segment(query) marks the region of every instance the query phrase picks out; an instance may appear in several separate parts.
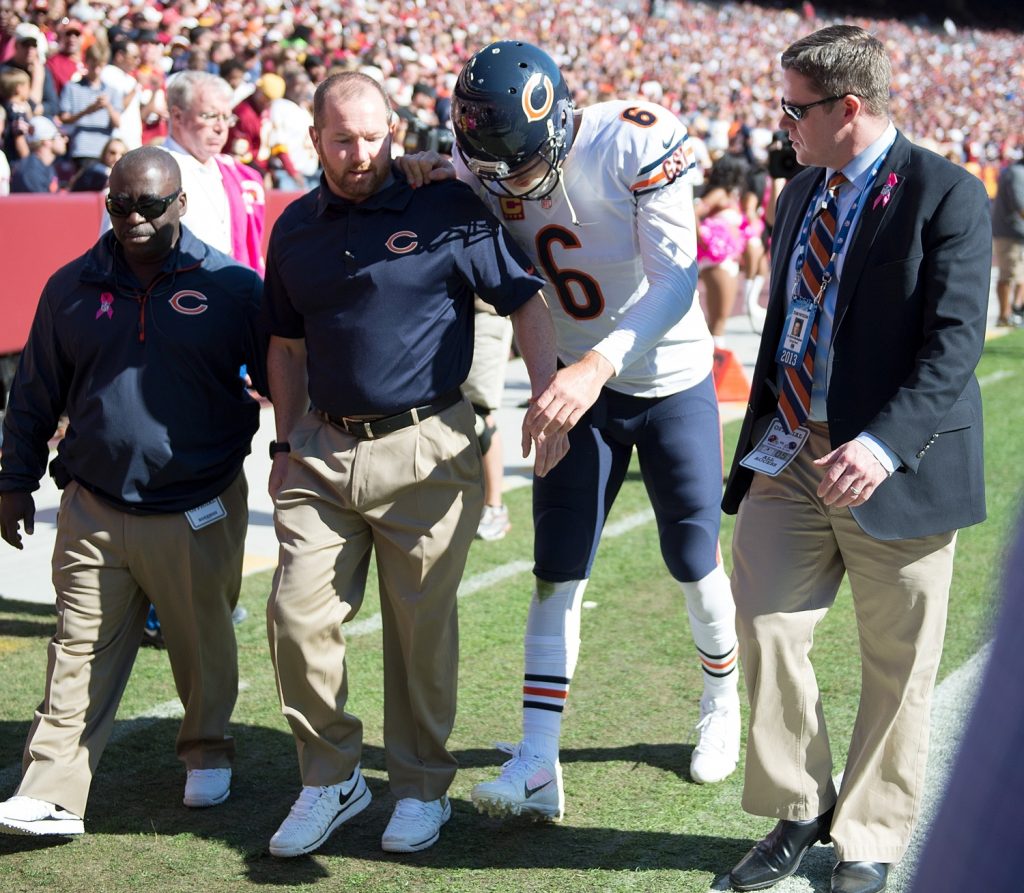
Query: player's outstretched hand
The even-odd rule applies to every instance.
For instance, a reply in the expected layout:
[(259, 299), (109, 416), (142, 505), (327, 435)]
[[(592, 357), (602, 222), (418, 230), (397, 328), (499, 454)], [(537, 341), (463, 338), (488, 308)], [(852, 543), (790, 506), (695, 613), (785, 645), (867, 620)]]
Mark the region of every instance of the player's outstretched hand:
[(556, 433), (567, 434), (597, 399), (604, 385), (614, 374), (614, 368), (608, 360), (595, 351), (588, 351), (580, 360), (558, 371), (542, 394), (532, 401), (524, 422), (524, 429), (529, 431), (533, 440), (538, 441), (541, 436), (550, 436)]
[(547, 435), (535, 442), (534, 474), (539, 477), (543, 477), (556, 466), (569, 451), (568, 433), (556, 433), (552, 435)]
[(425, 151), (420, 153), (407, 154), (395, 159), (394, 163), (404, 175), (410, 186), (417, 188), (427, 183), (455, 178), (455, 170), (450, 158), (434, 151)]
[(35, 509), (34, 500), (31, 494), (22, 492), (7, 492), (0, 495), (0, 536), (12, 546), (20, 550), (23, 546), (18, 524), (23, 521), (25, 534), (31, 536), (34, 532), (34, 517)]

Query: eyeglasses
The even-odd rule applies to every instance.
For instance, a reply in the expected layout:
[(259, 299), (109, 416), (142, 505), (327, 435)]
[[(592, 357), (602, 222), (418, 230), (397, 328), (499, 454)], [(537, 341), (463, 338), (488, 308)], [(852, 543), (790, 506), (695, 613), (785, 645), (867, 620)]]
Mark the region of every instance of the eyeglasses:
[(817, 106), (838, 101), (848, 94), (842, 94), (828, 97), (823, 99), (802, 105), (798, 105), (790, 103), (783, 99), (780, 104), (784, 114), (795, 121), (799, 121), (803, 119), (807, 111)]
[(229, 127), (233, 127), (237, 122), (237, 116), (233, 114), (229, 114), (208, 112), (202, 112), (196, 116), (205, 123), (212, 124), (219, 121)]
[(179, 196), (182, 191), (180, 187), (172, 193), (164, 197), (142, 196), (134, 200), (125, 195), (107, 195), (105, 202), (106, 209), (111, 217), (120, 218), (127, 218), (134, 212), (139, 213), (144, 219), (151, 221), (163, 215), (174, 200)]

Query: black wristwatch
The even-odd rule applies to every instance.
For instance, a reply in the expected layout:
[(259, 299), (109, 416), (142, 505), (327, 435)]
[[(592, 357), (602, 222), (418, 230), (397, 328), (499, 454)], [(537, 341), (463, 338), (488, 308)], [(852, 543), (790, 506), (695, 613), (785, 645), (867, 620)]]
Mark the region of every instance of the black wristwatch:
[(269, 455), (272, 460), (277, 453), (288, 453), (292, 450), (289, 441), (279, 441), (275, 440), (270, 442), (269, 447)]

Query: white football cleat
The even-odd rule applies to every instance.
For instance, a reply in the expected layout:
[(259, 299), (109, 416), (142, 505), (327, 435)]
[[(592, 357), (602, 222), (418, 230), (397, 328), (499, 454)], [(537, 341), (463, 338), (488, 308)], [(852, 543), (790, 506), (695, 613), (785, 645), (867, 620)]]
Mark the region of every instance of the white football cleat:
[(497, 817), (524, 815), (536, 819), (560, 821), (564, 813), (564, 794), (561, 765), (557, 759), (553, 762), (545, 757), (527, 752), (523, 741), (516, 745), (500, 743), (495, 747), (513, 756), (503, 766), (502, 771), (496, 780), (477, 784), (472, 790), (471, 799), (481, 813)]
[(696, 727), (699, 737), (691, 757), (690, 770), (691, 778), (698, 784), (714, 783), (723, 780), (735, 770), (739, 759), (741, 718), (738, 697), (713, 699), (705, 695), (700, 701), (701, 718)]
[(0, 804), (0, 832), (34, 836), (63, 835), (80, 835), (84, 833), (84, 824), (82, 818), (53, 803), (26, 796), (14, 796)]

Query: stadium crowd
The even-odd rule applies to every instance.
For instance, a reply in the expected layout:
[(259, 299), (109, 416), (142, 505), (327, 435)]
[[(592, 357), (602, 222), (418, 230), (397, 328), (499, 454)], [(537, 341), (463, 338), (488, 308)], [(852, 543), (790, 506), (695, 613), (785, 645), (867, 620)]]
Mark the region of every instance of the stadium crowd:
[[(96, 41), (116, 48), (135, 43), (120, 67), (138, 81), (138, 97), (131, 97), (120, 82), (123, 99), (143, 111), (142, 142), (158, 140), (165, 134), (166, 104), (159, 100), (168, 76), (187, 67), (225, 75), (242, 101), (265, 72), (287, 76), (290, 94), (278, 101), (309, 104), (316, 84), (334, 67), (361, 68), (381, 78), (410, 128), (407, 145), (428, 145), (432, 127), (443, 126), (455, 74), (474, 51), (492, 40), (521, 37), (546, 47), (563, 68), (581, 106), (612, 97), (642, 96), (668, 106), (705, 142), (713, 155), (723, 153), (738, 129), (742, 129), (755, 153), (762, 153), (777, 125), (778, 89), (773, 68), (781, 50), (810, 27), (828, 24), (835, 15), (806, 3), (799, 11), (742, 3), (674, 2), (670, 0), (543, 0), (471, 2), (454, 0), (442, 6), (407, 0), (303, 0), (294, 4), (275, 0), (131, 0), (127, 3), (50, 0), (0, 0), (0, 64), (10, 65), (20, 45), (35, 41), (40, 62), (23, 66), (45, 65), (59, 101), (64, 83), (85, 76), (85, 53)], [(892, 117), (908, 136), (963, 164), (999, 166), (1022, 153), (1020, 87), (1024, 73), (1017, 32), (959, 27), (952, 22), (846, 19), (878, 33), (892, 57), (894, 72)], [(8, 132), (15, 123), (25, 129), (33, 113), (19, 113), (19, 98), (4, 95)], [(33, 77), (34, 114), (59, 119), (59, 109), (46, 108), (42, 78)], [(269, 185), (294, 180), (294, 157)], [(226, 147), (244, 159), (251, 147), (233, 140)], [(295, 71), (309, 75), (292, 90)]]

